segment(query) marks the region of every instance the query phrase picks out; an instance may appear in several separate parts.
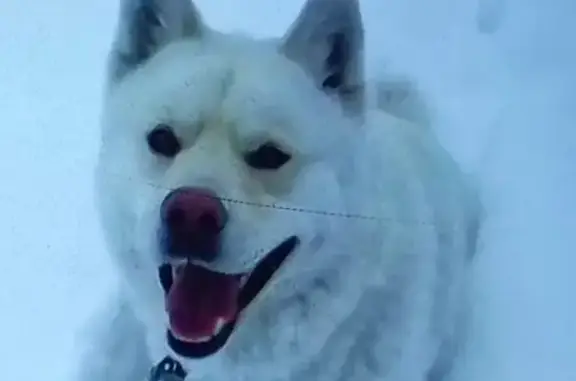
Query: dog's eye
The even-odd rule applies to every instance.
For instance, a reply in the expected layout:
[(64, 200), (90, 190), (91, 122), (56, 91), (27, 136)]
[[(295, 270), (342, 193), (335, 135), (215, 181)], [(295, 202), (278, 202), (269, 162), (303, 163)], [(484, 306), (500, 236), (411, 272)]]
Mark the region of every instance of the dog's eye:
[(150, 149), (153, 153), (169, 158), (173, 158), (180, 152), (181, 148), (180, 142), (170, 126), (162, 124), (155, 127), (147, 136), (147, 142)]
[(273, 143), (267, 143), (258, 147), (258, 148), (247, 153), (244, 158), (245, 162), (252, 168), (260, 170), (274, 170), (278, 169), (287, 163), (292, 158), (289, 154), (283, 151)]

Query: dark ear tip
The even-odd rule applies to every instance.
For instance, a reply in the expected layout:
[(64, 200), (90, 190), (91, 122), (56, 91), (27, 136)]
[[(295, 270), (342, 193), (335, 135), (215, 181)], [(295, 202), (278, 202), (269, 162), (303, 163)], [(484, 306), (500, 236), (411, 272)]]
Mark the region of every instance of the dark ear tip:
[(177, 39), (186, 37), (201, 38), (202, 26), (202, 19), (192, 0), (120, 0), (118, 25), (116, 27), (116, 36), (112, 46), (109, 65), (109, 81), (118, 82), (127, 74), (146, 62), (164, 46)]

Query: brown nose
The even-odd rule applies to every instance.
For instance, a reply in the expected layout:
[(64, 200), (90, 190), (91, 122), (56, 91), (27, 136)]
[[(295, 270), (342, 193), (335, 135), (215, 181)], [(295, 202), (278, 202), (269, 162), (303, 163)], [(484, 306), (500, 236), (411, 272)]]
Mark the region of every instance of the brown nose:
[(208, 189), (191, 187), (183, 187), (170, 192), (164, 200), (161, 206), (161, 243), (164, 254), (172, 257), (198, 259), (209, 262), (215, 259), (218, 253), (220, 244), (220, 234), (226, 223), (226, 209), (215, 193)]

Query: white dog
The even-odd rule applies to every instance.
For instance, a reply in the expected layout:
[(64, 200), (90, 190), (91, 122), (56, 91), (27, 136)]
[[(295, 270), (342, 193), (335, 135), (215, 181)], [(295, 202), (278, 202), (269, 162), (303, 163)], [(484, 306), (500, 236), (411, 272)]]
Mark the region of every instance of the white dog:
[(120, 272), (118, 293), (96, 320), (95, 333), (85, 341), (88, 348), (79, 366), (78, 381), (145, 381), (152, 366), (167, 355), (179, 361), (188, 373), (187, 380), (222, 381), (373, 381), (443, 381), (462, 340), (469, 261), (474, 252), (481, 208), (472, 185), (436, 139), (420, 97), (410, 82), (388, 81), (369, 87), (363, 77), (363, 28), (357, 0), (308, 0), (296, 21), (283, 38), (262, 40), (210, 30), (189, 0), (124, 0), (111, 58), (110, 75), (104, 103), (102, 140), (97, 176), (98, 204), (109, 250)]

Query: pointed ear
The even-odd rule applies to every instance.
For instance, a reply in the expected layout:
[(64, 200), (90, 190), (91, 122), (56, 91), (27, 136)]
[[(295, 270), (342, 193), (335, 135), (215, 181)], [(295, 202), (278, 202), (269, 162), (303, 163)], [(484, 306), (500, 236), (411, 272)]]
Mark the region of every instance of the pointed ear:
[(358, 0), (308, 0), (301, 12), (284, 37), (280, 48), (284, 55), (297, 63), (307, 71), (319, 87), (327, 93), (335, 95), (341, 102), (345, 111), (355, 114), (361, 113), (363, 109), (364, 98), (363, 93), (363, 70), (364, 30)]
[(149, 59), (162, 48), (168, 44), (178, 39), (200, 37), (204, 29), (202, 19), (191, 0), (120, 0), (120, 14), (110, 59), (110, 79), (114, 82), (119, 80)]

